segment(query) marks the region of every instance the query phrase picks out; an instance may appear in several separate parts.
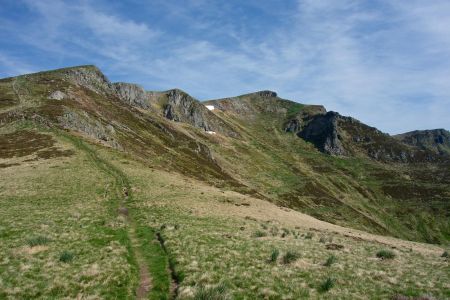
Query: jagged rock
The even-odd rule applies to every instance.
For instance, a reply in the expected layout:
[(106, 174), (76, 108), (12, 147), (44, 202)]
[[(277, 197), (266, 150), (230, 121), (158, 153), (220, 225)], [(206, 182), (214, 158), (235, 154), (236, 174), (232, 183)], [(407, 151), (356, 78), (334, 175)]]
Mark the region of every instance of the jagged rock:
[(346, 151), (340, 139), (337, 122), (341, 117), (338, 113), (330, 111), (324, 115), (318, 115), (313, 118), (303, 130), (298, 133), (298, 136), (314, 144), (320, 151), (333, 155), (345, 155)]
[(101, 94), (110, 94), (114, 93), (114, 88), (113, 90), (112, 85), (107, 78), (97, 67), (89, 65), (90, 66), (82, 66), (60, 70), (60, 71), (66, 79), (78, 85), (82, 86), (95, 92)]
[(47, 97), (50, 99), (55, 100), (62, 100), (68, 96), (64, 93), (58, 90), (56, 91), (55, 91)]
[(277, 97), (277, 93), (272, 91), (266, 90), (262, 91), (261, 91), (254, 93), (257, 95), (263, 97)]
[(173, 106), (170, 104), (169, 104), (165, 106), (163, 114), (165, 118), (178, 122), (180, 121), (180, 120), (176, 114), (176, 113)]
[(146, 109), (150, 109), (149, 97), (146, 92), (141, 86), (134, 84), (124, 83), (121, 82), (117, 83), (113, 83), (112, 85), (119, 99), (126, 103), (130, 105), (135, 106)]
[(169, 119), (180, 122), (184, 121), (189, 123), (196, 127), (202, 128), (206, 131), (212, 131), (212, 130), (205, 115), (210, 111), (196, 100), (184, 92), (175, 88), (174, 90), (170, 90), (167, 94), (168, 102), (164, 109), (164, 116)]
[(178, 122), (182, 122), (190, 124), (196, 127), (201, 128), (206, 132), (218, 132), (233, 137), (237, 137), (238, 135), (229, 125), (225, 123), (212, 112), (203, 104), (186, 93), (178, 89), (166, 91), (165, 94), (167, 101), (163, 108), (163, 116), (168, 119)]

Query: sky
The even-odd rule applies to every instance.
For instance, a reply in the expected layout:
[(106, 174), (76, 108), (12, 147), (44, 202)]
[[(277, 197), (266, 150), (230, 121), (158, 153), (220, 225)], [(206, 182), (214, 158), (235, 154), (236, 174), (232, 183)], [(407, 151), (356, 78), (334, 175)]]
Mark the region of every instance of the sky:
[(222, 98), (266, 89), (276, 91), (280, 97), (307, 104), (322, 104), (329, 110), (352, 116), (387, 133), (394, 134), (419, 129), (450, 128), (450, 0), (284, 0), (149, 0), (145, 1), (131, 0), (114, 1), (100, 0), (65, 1), (61, 0), (0, 0), (0, 78), (38, 71), (78, 65), (93, 64), (99, 67), (110, 80), (138, 83), (148, 90), (162, 90), (181, 88), (199, 100)]

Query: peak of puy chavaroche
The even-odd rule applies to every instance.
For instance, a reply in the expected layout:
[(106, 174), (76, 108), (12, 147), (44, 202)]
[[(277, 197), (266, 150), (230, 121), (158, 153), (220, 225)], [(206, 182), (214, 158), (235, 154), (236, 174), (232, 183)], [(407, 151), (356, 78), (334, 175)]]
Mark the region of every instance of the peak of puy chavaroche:
[[(0, 79), (0, 171), (13, 178), (26, 170), (42, 170), (42, 176), (50, 176), (55, 184), (64, 179), (66, 175), (51, 177), (52, 171), (68, 169), (63, 162), (76, 159), (78, 167), (71, 169), (72, 176), (95, 167), (95, 174), (106, 174), (114, 181), (94, 180), (98, 192), (89, 203), (68, 206), (66, 220), (80, 222), (80, 229), (101, 226), (104, 233), (121, 228), (116, 221), (104, 221), (105, 217), (99, 216), (98, 224), (83, 224), (84, 217), (75, 211), (84, 205), (99, 205), (98, 212), (111, 209), (114, 197), (123, 199), (119, 212), (134, 228), (127, 234), (132, 242), (147, 236), (139, 224), (144, 221), (158, 227), (173, 230), (165, 232), (167, 239), (175, 233), (180, 224), (171, 224), (164, 210), (177, 211), (180, 223), (204, 213), (222, 213), (229, 217), (243, 216), (244, 224), (237, 227), (244, 232), (248, 222), (266, 217), (267, 224), (286, 224), (292, 214), (304, 216), (305, 223), (318, 230), (329, 228), (338, 231), (366, 232), (372, 241), (381, 236), (425, 243), (447, 245), (450, 241), (450, 133), (445, 130), (417, 131), (391, 136), (350, 117), (326, 110), (323, 106), (302, 104), (281, 98), (275, 92), (266, 90), (238, 96), (201, 102), (182, 90), (148, 91), (138, 84), (112, 83), (96, 66), (79, 66)], [(199, 202), (191, 201), (183, 196), (190, 186), (199, 196)], [(145, 195), (155, 200), (153, 206), (139, 205), (136, 199)], [(171, 244), (165, 246), (163, 232), (155, 232), (164, 249), (169, 249)], [(155, 215), (151, 218), (139, 212), (150, 208)], [(135, 261), (146, 260), (137, 247)], [(116, 244), (104, 244), (112, 251), (121, 251)], [(43, 220), (39, 228), (49, 228), (53, 225)], [(76, 179), (82, 181), (92, 175), (85, 173)], [(90, 266), (86, 274), (101, 272)], [(352, 243), (365, 237), (354, 234)], [(34, 205), (45, 207), (40, 197)], [(78, 192), (87, 200), (88, 190)], [(52, 193), (51, 187), (40, 190)], [(216, 204), (226, 208), (215, 210)], [(288, 215), (281, 216), (275, 208)], [(51, 169), (53, 162), (61, 164)], [(207, 222), (199, 217), (195, 222)], [(176, 267), (166, 267), (176, 273)], [(14, 182), (14, 189), (22, 187)], [(48, 240), (56, 240), (58, 233)], [(113, 187), (120, 182), (121, 188)]]

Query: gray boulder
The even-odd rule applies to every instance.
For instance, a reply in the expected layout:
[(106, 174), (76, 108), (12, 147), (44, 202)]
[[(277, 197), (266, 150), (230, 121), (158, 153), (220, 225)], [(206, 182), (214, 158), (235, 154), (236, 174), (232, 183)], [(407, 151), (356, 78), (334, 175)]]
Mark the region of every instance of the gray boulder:
[(64, 93), (58, 90), (56, 91), (55, 91), (48, 96), (48, 99), (55, 100), (62, 100), (68, 96)]

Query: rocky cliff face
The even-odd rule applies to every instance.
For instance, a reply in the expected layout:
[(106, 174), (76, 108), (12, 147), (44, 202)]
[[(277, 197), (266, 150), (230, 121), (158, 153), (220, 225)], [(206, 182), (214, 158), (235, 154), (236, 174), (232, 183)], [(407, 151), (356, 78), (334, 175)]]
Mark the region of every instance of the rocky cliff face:
[(163, 108), (163, 116), (168, 119), (178, 122), (182, 122), (190, 124), (196, 127), (201, 128), (207, 131), (219, 132), (229, 136), (238, 137), (237, 133), (227, 124), (206, 108), (206, 106), (186, 93), (178, 89), (173, 89), (164, 93), (167, 99), (167, 101)]
[(111, 94), (113, 91), (112, 85), (105, 75), (96, 67), (91, 65), (83, 66), (58, 70), (62, 73), (66, 80), (68, 80), (78, 85), (82, 86), (91, 90), (97, 93), (104, 94)]
[(117, 82), (119, 83), (113, 83), (112, 86), (118, 98), (129, 105), (139, 107), (145, 109), (150, 109), (149, 96), (144, 88), (136, 84)]
[(168, 101), (164, 109), (164, 116), (169, 119), (179, 122), (186, 122), (191, 124), (197, 127), (202, 128), (206, 130), (212, 130), (211, 126), (208, 124), (208, 120), (205, 116), (208, 110), (196, 100), (183, 91), (176, 89), (167, 92)]
[(338, 128), (338, 119), (342, 118), (338, 113), (330, 111), (324, 115), (317, 115), (307, 124), (305, 128), (298, 133), (298, 136), (312, 143), (321, 151), (328, 154), (335, 155), (345, 155), (347, 152), (342, 144), (341, 139), (343, 138), (339, 135)]
[(309, 122), (302, 130), (298, 132), (298, 136), (309, 142), (313, 143), (317, 149), (327, 154), (341, 156), (367, 156), (378, 161), (389, 162), (400, 162), (404, 163), (413, 162), (428, 162), (440, 159), (427, 149), (421, 149), (417, 147), (412, 147), (401, 142), (397, 139), (388, 135), (353, 118), (342, 116), (335, 112), (329, 112), (324, 115), (319, 114), (313, 117)]
[(114, 128), (112, 125), (103, 123), (99, 120), (91, 117), (86, 113), (79, 113), (70, 110), (66, 110), (66, 112), (62, 116), (58, 117), (59, 124), (63, 128), (80, 132), (92, 138), (103, 142), (114, 148), (118, 149), (122, 149), (121, 145), (117, 141), (115, 134), (116, 133)]
[(450, 132), (444, 129), (435, 129), (433, 130), (418, 130), (394, 136), (396, 138), (402, 142), (406, 144), (418, 147), (425, 150), (429, 150), (441, 154), (450, 154)]

